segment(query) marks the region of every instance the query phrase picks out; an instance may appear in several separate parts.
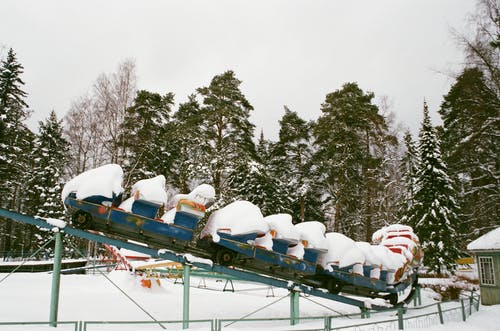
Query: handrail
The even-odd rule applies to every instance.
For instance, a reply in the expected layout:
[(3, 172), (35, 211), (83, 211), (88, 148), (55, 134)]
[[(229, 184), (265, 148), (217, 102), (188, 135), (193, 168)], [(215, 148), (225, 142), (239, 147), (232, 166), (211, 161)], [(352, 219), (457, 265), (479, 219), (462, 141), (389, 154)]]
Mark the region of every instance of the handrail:
[[(398, 312), (398, 317), (380, 320), (368, 321), (356, 324), (348, 324), (336, 327), (332, 326), (332, 321), (337, 318), (358, 316), (362, 317), (363, 313), (340, 315), (296, 317), (296, 319), (302, 321), (318, 321), (323, 320), (323, 326), (319, 328), (309, 329), (298, 329), (294, 328), (295, 331), (308, 331), (339, 330), (347, 328), (354, 328), (377, 324), (390, 323), (397, 323), (400, 330), (404, 328), (404, 322), (424, 317), (438, 315), (441, 324), (444, 324), (443, 314), (448, 312), (457, 311), (461, 311), (463, 320), (473, 312), (479, 310), (480, 295), (476, 293), (472, 292), (460, 300), (453, 300), (435, 303), (420, 307), (390, 309)], [(66, 325), (74, 324), (74, 331), (87, 331), (88, 326), (102, 324), (127, 325), (150, 324), (182, 324), (183, 320), (155, 321), (147, 320), (149, 321), (61, 321), (57, 324)], [(189, 323), (205, 323), (210, 324), (210, 331), (222, 331), (223, 327), (223, 323), (232, 322), (250, 322), (289, 321), (289, 317), (277, 317), (275, 318), (250, 318), (246, 319), (234, 318), (207, 319), (189, 320)], [(0, 322), (0, 331), (2, 326), (29, 325), (50, 325), (49, 321), (41, 322)], [(436, 311), (408, 316), (403, 317), (403, 312), (416, 312), (423, 309), (432, 307), (437, 307)], [(451, 303), (459, 303), (456, 306), (442, 309), (441, 305)], [(378, 313), (378, 311), (373, 311), (373, 313)], [(384, 312), (390, 311), (389, 309)]]
[[(44, 325), (51, 326), (51, 322), (49, 321), (33, 321), (29, 322), (27, 321), (23, 321), (21, 322), (0, 322), (0, 331), (2, 326), (7, 326), (28, 325)], [(73, 324), (74, 326), (74, 330), (76, 331), (80, 331), (80, 324), (82, 324), (78, 321), (58, 321), (57, 324), (60, 325), (69, 325)]]

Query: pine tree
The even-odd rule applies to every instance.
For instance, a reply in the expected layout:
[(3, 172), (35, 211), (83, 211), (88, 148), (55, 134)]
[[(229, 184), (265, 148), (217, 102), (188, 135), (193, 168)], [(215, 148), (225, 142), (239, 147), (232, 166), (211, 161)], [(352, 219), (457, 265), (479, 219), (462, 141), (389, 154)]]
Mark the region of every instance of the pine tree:
[(167, 175), (173, 161), (171, 157), (169, 119), (174, 97), (173, 93), (168, 93), (162, 97), (160, 94), (141, 90), (137, 94), (132, 107), (128, 108), (126, 112), (123, 124), (123, 138), (118, 140), (125, 141), (127, 153), (127, 162), (124, 167), (127, 173), (126, 186), (132, 186), (136, 181), (162, 174)]
[(198, 93), (203, 97), (202, 114), (203, 118), (202, 129), (202, 143), (203, 157), (202, 164), (208, 172), (217, 195), (224, 197), (224, 193), (229, 193), (227, 182), (229, 176), (233, 174), (238, 163), (245, 162), (252, 162), (255, 158), (255, 146), (253, 140), (254, 125), (249, 120), (250, 112), (253, 108), (239, 88), (241, 81), (236, 78), (233, 71), (226, 71), (225, 73), (215, 76), (208, 87), (199, 88)]
[(477, 68), (467, 68), (457, 79), (447, 95), (445, 95), (440, 111), (443, 120), (442, 141), (443, 156), (449, 167), (450, 174), (459, 185), (459, 201), (462, 221), (470, 225), (469, 239), (473, 239), (497, 226), (498, 226), (499, 194), (500, 179), (499, 172), (499, 160), (498, 155), (500, 143), (498, 132), (499, 124), (500, 99), (485, 78), (483, 72)]
[(321, 108), (323, 114), (318, 120), (314, 130), (314, 135), (316, 139), (317, 151), (314, 158), (321, 176), (327, 198), (333, 217), (333, 230), (341, 232), (355, 239), (363, 239), (371, 237), (375, 210), (372, 197), (377, 189), (375, 172), (382, 162), (381, 157), (372, 151), (390, 140), (386, 135), (386, 125), (384, 117), (378, 113), (378, 107), (372, 103), (374, 93), (364, 93), (356, 83), (345, 83), (341, 89), (327, 95), (326, 99)]
[(421, 241), (424, 252), (424, 265), (434, 272), (441, 273), (442, 267), (452, 271), (456, 260), (459, 256), (459, 244), (462, 228), (457, 213), (457, 206), (454, 198), (455, 192), (452, 181), (447, 173), (447, 167), (441, 158), (439, 143), (430, 121), (427, 105), (424, 102), (424, 117), (420, 131), (418, 147), (420, 158), (413, 204), (402, 220), (410, 224)]

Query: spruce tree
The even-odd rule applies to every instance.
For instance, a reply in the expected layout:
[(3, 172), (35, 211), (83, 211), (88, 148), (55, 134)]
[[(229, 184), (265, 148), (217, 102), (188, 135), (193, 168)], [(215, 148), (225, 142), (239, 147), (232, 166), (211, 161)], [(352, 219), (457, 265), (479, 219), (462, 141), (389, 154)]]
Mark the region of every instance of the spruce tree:
[(313, 220), (324, 222), (325, 218), (322, 209), (322, 203), (320, 198), (322, 192), (318, 184), (318, 177), (312, 159), (314, 152), (312, 130), (313, 124), (307, 122), (286, 106), (285, 107), (285, 113), (279, 122), (280, 126), (279, 136), (279, 140), (273, 149), (273, 153), (274, 158), (267, 158), (270, 160), (276, 160), (271, 168), (274, 169), (275, 176), (279, 178), (287, 193), (291, 200), (291, 204), (290, 208), (295, 220), (302, 222), (308, 220)]
[(413, 140), (410, 132), (408, 130), (404, 136), (404, 143), (406, 149), (403, 156), (401, 160), (401, 166), (402, 180), (405, 186), (405, 190), (402, 203), (401, 204), (401, 214), (405, 215), (413, 205), (413, 201), (416, 187), (416, 178), (419, 162), (419, 158), (417, 149)]
[[(52, 111), (47, 119), (43, 122), (39, 122), (39, 132), (36, 137), (32, 154), (32, 159), (33, 163), (32, 168), (27, 176), (27, 181), (29, 189), (27, 193), (29, 197), (27, 204), (27, 210), (29, 214), (41, 217), (61, 219), (65, 214), (65, 210), (61, 198), (61, 193), (64, 181), (63, 174), (68, 158), (68, 143), (63, 137), (62, 121), (57, 119), (56, 112)], [(49, 239), (50, 233), (31, 227), (28, 236), (29, 247), (34, 250), (38, 248)]]
[(44, 122), (39, 122), (39, 133), (36, 138), (33, 153), (33, 168), (31, 172), (29, 185), (32, 192), (30, 199), (30, 206), (34, 215), (42, 217), (60, 218), (64, 216), (64, 207), (63, 207), (60, 194), (62, 189), (64, 169), (67, 163), (67, 157), (68, 143), (63, 137), (62, 121), (58, 119), (53, 110)]
[[(30, 161), (28, 157), (32, 146), (33, 134), (23, 122), (30, 114), (25, 99), (27, 95), (23, 88), (24, 83), (21, 77), (23, 73), (23, 66), (18, 62), (14, 51), (10, 49), (6, 57), (0, 64), (0, 194), (1, 198), (0, 207), (18, 211), (22, 211), (26, 189), (23, 175), (29, 171)], [(23, 226), (8, 221), (2, 224), (0, 243), (0, 250), (5, 251), (21, 250), (23, 243)]]
[(172, 182), (176, 188), (180, 189), (180, 193), (189, 193), (192, 188), (201, 182), (205, 182), (210, 183), (209, 172), (203, 168), (202, 161), (203, 152), (202, 147), (203, 143), (202, 134), (202, 130), (203, 116), (200, 105), (196, 98), (195, 93), (189, 96), (187, 101), (179, 105), (178, 111), (174, 113), (172, 124), (172, 142), (173, 152), (172, 157), (173, 161), (171, 170), (172, 174)]
[(23, 123), (29, 116), (28, 106), (24, 100), (28, 94), (21, 89), (24, 84), (21, 78), (23, 71), (23, 67), (17, 60), (14, 51), (10, 49), (5, 60), (0, 64), (0, 177), (0, 187), (2, 198), (2, 207), (7, 207), (13, 209), (19, 209), (21, 203), (17, 198), (17, 188), (20, 183), (21, 176), (25, 169), (25, 154), (29, 148), (31, 141), (32, 135)]
[(283, 188), (280, 181), (269, 173), (264, 165), (258, 162), (254, 161), (249, 164), (241, 162), (236, 167), (229, 179), (230, 196), (232, 200), (246, 200), (251, 202), (259, 207), (264, 215), (280, 213), (291, 213), (292, 211), (288, 208), (290, 205), (290, 199)]
[(268, 215), (278, 213), (292, 213), (291, 207), (291, 200), (284, 184), (276, 174), (273, 162), (272, 148), (274, 144), (264, 138), (262, 130), (256, 149), (257, 153), (255, 160), (247, 163), (244, 159), (237, 163), (228, 180), (230, 191), (228, 195), (234, 200), (247, 200), (259, 206), (264, 215)]
[(209, 86), (200, 88), (198, 92), (203, 99), (202, 112), (203, 119), (202, 128), (202, 143), (203, 157), (202, 164), (208, 172), (217, 195), (224, 197), (224, 193), (229, 193), (227, 181), (234, 172), (238, 163), (245, 162), (252, 162), (255, 158), (255, 146), (253, 139), (254, 126), (249, 120), (250, 112), (253, 108), (240, 89), (241, 81), (236, 78), (233, 71), (228, 71), (214, 77)]
[(452, 181), (447, 173), (447, 166), (442, 160), (439, 144), (434, 129), (431, 124), (427, 104), (424, 102), (424, 116), (420, 132), (418, 149), (420, 158), (413, 204), (402, 220), (412, 226), (415, 232), (420, 239), (424, 252), (424, 265), (434, 272), (441, 273), (443, 266), (448, 270), (453, 271), (455, 260), (460, 256), (458, 247), (462, 228), (457, 214), (458, 210), (454, 197), (455, 193)]

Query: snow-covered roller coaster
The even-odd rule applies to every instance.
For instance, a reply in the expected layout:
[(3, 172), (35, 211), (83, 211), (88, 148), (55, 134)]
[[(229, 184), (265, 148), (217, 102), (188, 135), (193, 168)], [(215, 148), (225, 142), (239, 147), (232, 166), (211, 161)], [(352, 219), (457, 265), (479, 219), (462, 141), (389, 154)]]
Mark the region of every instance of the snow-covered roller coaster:
[(129, 197), (124, 200), (122, 184), (123, 172), (120, 166), (111, 164), (79, 174), (65, 185), (62, 196), (65, 205), (69, 210), (73, 225), (80, 228), (102, 232), (107, 235), (137, 241), (154, 248), (171, 250), (178, 253), (188, 253), (203, 258), (208, 258), (220, 265), (231, 266), (317, 288), (323, 288), (336, 295), (340, 292), (373, 298), (384, 298), (394, 305), (405, 298), (398, 298), (398, 293), (413, 289), (417, 282), (417, 270), (422, 260), (422, 251), (417, 237), (409, 226), (394, 224), (374, 232), (372, 243), (356, 242), (340, 233), (325, 233), (325, 225), (315, 221), (293, 224), (291, 215), (281, 214), (263, 216), (259, 208), (248, 201), (236, 201), (212, 213), (199, 234), (200, 220), (205, 216), (206, 208), (214, 199), (215, 191), (210, 185), (202, 184), (186, 195), (176, 195), (169, 199), (165, 189), (165, 178), (160, 176), (140, 181), (133, 185)]

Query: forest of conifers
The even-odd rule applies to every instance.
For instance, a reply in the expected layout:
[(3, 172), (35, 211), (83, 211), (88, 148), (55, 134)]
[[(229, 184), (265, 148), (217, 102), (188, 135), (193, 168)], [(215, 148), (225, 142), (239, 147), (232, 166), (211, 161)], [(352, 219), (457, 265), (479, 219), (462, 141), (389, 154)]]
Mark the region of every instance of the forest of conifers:
[[(100, 75), (92, 85), (91, 92), (74, 100), (63, 119), (54, 113), (39, 124), (38, 132), (31, 131), (25, 123), (31, 114), (23, 87), (23, 67), (12, 48), (0, 56), (0, 207), (42, 217), (65, 218), (60, 192), (65, 181), (82, 172), (109, 163), (119, 163), (125, 171), (124, 186), (126, 190), (137, 180), (164, 174), (170, 193), (186, 193), (197, 184), (208, 183), (215, 187), (217, 198), (212, 210), (238, 199), (248, 200), (260, 207), (263, 214), (290, 213), (295, 222), (314, 220), (324, 222), (328, 230), (341, 232), (356, 240), (370, 241), (373, 231), (384, 225), (399, 222), (413, 226), (426, 252), (426, 265), (437, 270), (440, 265), (451, 267), (454, 259), (463, 254), (466, 243), (499, 225), (499, 160), (497, 153), (499, 142), (500, 74), (499, 64), (500, 42), (499, 8), (497, 2), (484, 0), (476, 17), (474, 34), (455, 36), (464, 51), (465, 64), (437, 110), (441, 116), (443, 125), (436, 127), (431, 124), (426, 103), (421, 104), (423, 117), (418, 137), (414, 137), (395, 122), (387, 103), (375, 104), (375, 94), (361, 89), (356, 82), (347, 82), (326, 95), (321, 106), (321, 115), (313, 121), (305, 120), (285, 105), (277, 142), (268, 140), (249, 120), (253, 106), (242, 92), (237, 74), (230, 70), (216, 75), (205, 86), (195, 87), (187, 100), (177, 104), (172, 92), (157, 93), (138, 89), (134, 61), (121, 62), (114, 73)], [(33, 227), (0, 219), (0, 256), (16, 256), (36, 250), (51, 235)]]

